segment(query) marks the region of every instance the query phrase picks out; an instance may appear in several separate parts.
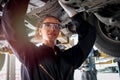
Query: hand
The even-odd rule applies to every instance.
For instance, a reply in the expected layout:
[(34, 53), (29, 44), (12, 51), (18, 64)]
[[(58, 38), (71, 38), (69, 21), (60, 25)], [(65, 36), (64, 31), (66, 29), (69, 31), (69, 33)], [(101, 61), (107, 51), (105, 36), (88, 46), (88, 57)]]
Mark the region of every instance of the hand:
[(76, 10), (66, 5), (60, 0), (58, 0), (58, 1), (60, 5), (65, 11), (68, 15), (70, 17), (72, 17), (78, 13), (75, 11)]

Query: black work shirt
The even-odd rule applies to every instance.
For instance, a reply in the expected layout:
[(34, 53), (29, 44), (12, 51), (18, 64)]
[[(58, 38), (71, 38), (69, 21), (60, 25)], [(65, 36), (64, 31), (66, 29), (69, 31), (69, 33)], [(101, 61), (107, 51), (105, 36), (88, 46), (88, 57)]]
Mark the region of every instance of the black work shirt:
[[(80, 14), (77, 14), (71, 18), (73, 22), (76, 26), (78, 30), (77, 33), (79, 34), (78, 43), (74, 46), (71, 48), (67, 50), (61, 51), (56, 47), (55, 51), (51, 48), (45, 45), (38, 47), (27, 39), (27, 34), (23, 32), (25, 32), (24, 23), (24, 19), (27, 8), (27, 7), (29, 0), (23, 0), (25, 1), (17, 0), (9, 0), (9, 1), (3, 9), (2, 23), (3, 31), (6, 37), (6, 38), (14, 52), (14, 53), (18, 59), (19, 59), (22, 64), (22, 70), (21, 72), (22, 76), (22, 80), (73, 80), (73, 76), (74, 70), (80, 66), (87, 57), (93, 46), (95, 41), (96, 35), (95, 35), (96, 33), (95, 28), (81, 18)], [(57, 54), (54, 53), (56, 52)]]

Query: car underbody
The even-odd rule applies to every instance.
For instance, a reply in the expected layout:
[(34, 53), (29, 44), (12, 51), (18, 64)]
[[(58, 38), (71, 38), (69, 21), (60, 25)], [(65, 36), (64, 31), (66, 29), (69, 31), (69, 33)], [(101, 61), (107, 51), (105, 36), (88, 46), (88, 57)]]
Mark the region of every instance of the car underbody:
[[(97, 38), (95, 44), (96, 47), (101, 51), (102, 51), (107, 54), (116, 57), (120, 57), (120, 0), (61, 0), (61, 1), (69, 6), (73, 7), (77, 12), (81, 12), (82, 13), (82, 17), (94, 26), (96, 26), (95, 27), (97, 31)], [(59, 18), (63, 21), (61, 22), (63, 26), (61, 33), (62, 37), (59, 37), (58, 40), (62, 45), (62, 47), (67, 48), (73, 46), (72, 42), (69, 38), (75, 34), (76, 34), (75, 27), (76, 26), (72, 25), (71, 21), (67, 14), (65, 12), (61, 7), (58, 2), (58, 0), (30, 0), (30, 1), (27, 12), (26, 13), (25, 23), (27, 28), (29, 38), (30, 37), (34, 42), (34, 37), (35, 31), (36, 29), (35, 24), (37, 20), (41, 20), (44, 15), (49, 14), (53, 15)], [(1, 4), (1, 15), (2, 13), (2, 6), (8, 1), (6, 0), (0, 0)], [(1, 41), (5, 41), (4, 36), (0, 31), (0, 37)], [(1, 42), (0, 44), (2, 45), (5, 43)], [(1, 27), (0, 30), (1, 32), (2, 31)]]

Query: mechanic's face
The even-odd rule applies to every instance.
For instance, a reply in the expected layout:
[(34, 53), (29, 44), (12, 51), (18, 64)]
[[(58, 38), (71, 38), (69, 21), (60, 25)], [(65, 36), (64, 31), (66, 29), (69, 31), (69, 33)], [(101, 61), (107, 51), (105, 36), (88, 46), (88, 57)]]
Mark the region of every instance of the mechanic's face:
[(47, 18), (43, 21), (42, 28), (38, 31), (41, 33), (42, 37), (43, 40), (46, 41), (53, 41), (51, 42), (55, 41), (59, 34), (60, 28), (61, 28), (59, 20), (58, 20), (53, 17), (49, 17)]

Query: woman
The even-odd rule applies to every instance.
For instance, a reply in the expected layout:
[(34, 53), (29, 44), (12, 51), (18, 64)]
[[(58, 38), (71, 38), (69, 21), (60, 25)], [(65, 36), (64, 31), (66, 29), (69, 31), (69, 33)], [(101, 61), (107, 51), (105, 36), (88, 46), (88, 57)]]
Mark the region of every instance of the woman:
[(61, 28), (62, 28), (60, 21), (60, 20), (55, 17), (51, 15), (45, 15), (45, 17), (40, 21), (38, 21), (36, 26), (37, 28), (35, 38), (37, 40), (40, 42), (44, 43), (51, 47), (54, 47), (56, 39), (57, 38)]
[(26, 35), (24, 27), (24, 19), (27, 8), (27, 7), (29, 0), (23, 0), (25, 1), (17, 0), (9, 0), (9, 1), (6, 5), (3, 10), (2, 23), (3, 30), (7, 40), (11, 46), (17, 58), (21, 61), (22, 65), (21, 76), (22, 80), (73, 80), (73, 78), (74, 70), (80, 66), (87, 57), (89, 53), (93, 46), (95, 39), (95, 28), (81, 18), (80, 14), (75, 13), (73, 16), (70, 16), (76, 26), (79, 37), (78, 44), (67, 50), (62, 51), (56, 46), (55, 45), (55, 41), (58, 36), (61, 27), (59, 19), (55, 18), (56, 17), (50, 16), (46, 17), (38, 27), (39, 35), (41, 35), (42, 39), (42, 45), (38, 47), (36, 45), (29, 41)]

